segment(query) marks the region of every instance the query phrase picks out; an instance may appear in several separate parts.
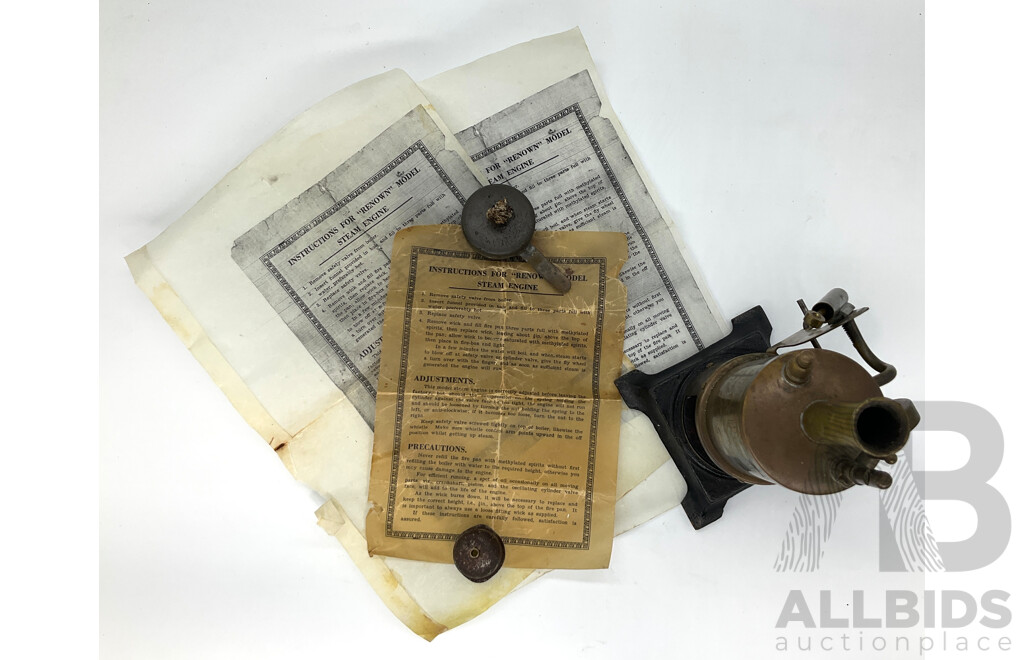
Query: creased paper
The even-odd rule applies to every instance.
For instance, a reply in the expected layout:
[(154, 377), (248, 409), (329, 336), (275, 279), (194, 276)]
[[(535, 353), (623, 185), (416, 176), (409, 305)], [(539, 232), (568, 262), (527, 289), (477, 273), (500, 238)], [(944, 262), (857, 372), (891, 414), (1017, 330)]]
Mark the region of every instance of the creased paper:
[(505, 566), (532, 568), (606, 568), (611, 554), (621, 401), (613, 381), (620, 374), (626, 291), (616, 278), (626, 258), (626, 236), (610, 232), (536, 232), (531, 242), (573, 280), (571, 290), (561, 294), (522, 260), (490, 261), (472, 250), (458, 226), (440, 225), (406, 229), (395, 239), (384, 327), (384, 356), (379, 379), (367, 532), (370, 553), (451, 563), (453, 542), (465, 530), (482, 523), (492, 527), (505, 541)]
[[(316, 514), (322, 525), (343, 544), (385, 601), (416, 633), (429, 638), (484, 611), (517, 584), (540, 574), (512, 568), (502, 582), (468, 586), (452, 566), (366, 555), (365, 522), (373, 434), (364, 417), (368, 402), (351, 393), (367, 389), (358, 379), (348, 380), (327, 352), (331, 345), (321, 332), (302, 329), (296, 319), (314, 299), (273, 291), (255, 275), (252, 264), (276, 246), (258, 250), (291, 235), (276, 228), (255, 229), (269, 219), (288, 217), (279, 213), (320, 182), (336, 200), (291, 230), (296, 231), (359, 188), (334, 187), (331, 176), (374, 141), (412, 115), (423, 129), (424, 145), (465, 195), (469, 171), (479, 184), (486, 180), (434, 108), (443, 106), (444, 115), (463, 105), (476, 114), (460, 130), (586, 68), (602, 100), (601, 116), (609, 116), (629, 153), (629, 146), (606, 102), (582, 38), (574, 31), (514, 47), (519, 73), (508, 78), (509, 57), (504, 52), (445, 74), (449, 89), (433, 84), (429, 99), (402, 71), (393, 71), (347, 87), (296, 118), (250, 155), (165, 232), (126, 259), (136, 282), (250, 425), (257, 430), (295, 478), (311, 487), (328, 501)], [(647, 419), (625, 410), (620, 435), (615, 532), (622, 532), (679, 503), (683, 486)], [(489, 113), (467, 100), (475, 94), (471, 81), (476, 77), (506, 76), (505, 94), (489, 94)], [(348, 329), (354, 345), (370, 336), (364, 329)], [(358, 167), (367, 174), (360, 185), (385, 168), (389, 161), (376, 169)], [(295, 247), (300, 252), (317, 242), (323, 234)], [(396, 158), (415, 143), (406, 143), (392, 156)], [(437, 222), (423, 214), (413, 223)], [(453, 170), (466, 166), (461, 179)]]

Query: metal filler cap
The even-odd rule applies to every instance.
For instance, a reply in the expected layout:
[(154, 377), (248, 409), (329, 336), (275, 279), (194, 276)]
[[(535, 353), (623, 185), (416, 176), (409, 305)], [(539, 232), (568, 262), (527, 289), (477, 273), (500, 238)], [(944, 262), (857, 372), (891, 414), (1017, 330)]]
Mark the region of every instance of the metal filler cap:
[(471, 581), (478, 583), (486, 582), (497, 573), (503, 564), (505, 557), (505, 549), (503, 541), (497, 533), (487, 525), (481, 524), (465, 530), (455, 541), (453, 552), (453, 559), (456, 567), (462, 575)]
[(501, 260), (518, 255), (531, 265), (538, 274), (551, 284), (560, 293), (567, 293), (571, 286), (569, 278), (530, 243), (537, 223), (535, 212), (530, 201), (523, 193), (511, 186), (500, 184), (492, 184), (480, 188), (470, 196), (463, 208), (461, 223), (464, 235), (472, 247), (482, 255), (490, 259)]

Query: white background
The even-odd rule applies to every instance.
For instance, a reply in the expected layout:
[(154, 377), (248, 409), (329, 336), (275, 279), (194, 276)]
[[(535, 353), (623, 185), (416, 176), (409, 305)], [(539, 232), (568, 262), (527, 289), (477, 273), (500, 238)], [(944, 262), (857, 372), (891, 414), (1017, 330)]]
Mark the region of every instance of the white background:
[[(521, 41), (580, 25), (620, 118), (727, 318), (762, 303), (781, 337), (798, 324), (794, 298), (812, 298), (837, 285), (873, 309), (860, 325), (880, 356), (896, 363), (902, 374), (887, 390), (892, 396), (973, 401), (990, 410), (1002, 424), (1008, 447), (994, 486), (1020, 511), (1018, 387), (1016, 242), (1021, 175), (1018, 22), (987, 3), (928, 4), (928, 195), (924, 195), (924, 7), (912, 2), (466, 3), (187, 2), (102, 2), (100, 18), (100, 193), (99, 648), (109, 658), (351, 656), (376, 648), (394, 654), (517, 656), (521, 655), (783, 657), (774, 651), (776, 620), (789, 589), (881, 592), (883, 588), (1008, 590), (1013, 610), (1024, 586), (1013, 570), (1014, 540), (1000, 562), (966, 574), (880, 575), (877, 570), (877, 499), (867, 488), (849, 494), (819, 573), (778, 575), (771, 569), (797, 496), (778, 488), (751, 489), (728, 504), (723, 520), (697, 533), (678, 508), (617, 539), (609, 571), (554, 573), (512, 595), (477, 619), (427, 644), (406, 630), (382, 605), (338, 544), (315, 525), (316, 497), (291, 479), (272, 451), (249, 429), (133, 283), (121, 258), (167, 227), (250, 151), (297, 113), (347, 84), (393, 67), (420, 79)], [(29, 482), (27, 492), (56, 491), (54, 499), (25, 519), (58, 537), (26, 543), (24, 555), (60, 567), (96, 532), (70, 534), (65, 519), (90, 518), (77, 499), (95, 492), (13, 459)], [(26, 586), (25, 613), (52, 613), (73, 581), (48, 569)], [(941, 541), (968, 537), (975, 519), (969, 509), (929, 505), (932, 526)], [(928, 468), (950, 470), (967, 459), (963, 443), (944, 436), (929, 441)], [(70, 426), (54, 437), (86, 425), (51, 402), (16, 416)], [(37, 648), (73, 641), (48, 629), (29, 637)], [(67, 464), (71, 474), (90, 470), (96, 455), (86, 451), (84, 462)], [(46, 354), (61, 353), (59, 336), (42, 335)], [(34, 424), (15, 439), (42, 442)], [(52, 106), (35, 102), (35, 113), (47, 121)], [(1001, 631), (1020, 648), (1016, 624)], [(55, 368), (40, 383), (54, 392)]]

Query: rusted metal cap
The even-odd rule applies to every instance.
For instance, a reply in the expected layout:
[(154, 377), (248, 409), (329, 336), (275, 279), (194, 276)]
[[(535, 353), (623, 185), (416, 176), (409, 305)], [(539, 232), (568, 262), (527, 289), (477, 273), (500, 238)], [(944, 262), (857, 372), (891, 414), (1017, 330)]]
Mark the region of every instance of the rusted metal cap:
[(453, 559), (456, 567), (462, 575), (471, 581), (479, 583), (487, 581), (499, 571), (505, 559), (505, 548), (501, 537), (491, 528), (483, 523), (465, 530), (455, 541), (453, 552)]
[(503, 184), (491, 184), (480, 188), (467, 199), (463, 209), (461, 222), (464, 235), (471, 246), (485, 257), (492, 259), (506, 259), (519, 254), (529, 246), (535, 229), (536, 217), (533, 206), (527, 197), (514, 187)]

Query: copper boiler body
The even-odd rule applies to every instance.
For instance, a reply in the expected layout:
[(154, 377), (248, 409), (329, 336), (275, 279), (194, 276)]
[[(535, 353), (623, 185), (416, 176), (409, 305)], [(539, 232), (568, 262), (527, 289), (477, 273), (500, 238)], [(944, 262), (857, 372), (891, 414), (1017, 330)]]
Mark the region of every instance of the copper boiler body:
[(703, 448), (714, 463), (737, 480), (755, 484), (776, 483), (805, 494), (827, 494), (844, 490), (858, 482), (886, 489), (892, 482), (888, 474), (874, 469), (881, 457), (893, 463), (896, 452), (904, 446), (915, 421), (911, 402), (884, 398), (874, 378), (855, 361), (837, 352), (821, 349), (804, 349), (783, 354), (759, 353), (740, 356), (721, 365), (709, 376), (702, 389), (696, 405), (696, 428)]

